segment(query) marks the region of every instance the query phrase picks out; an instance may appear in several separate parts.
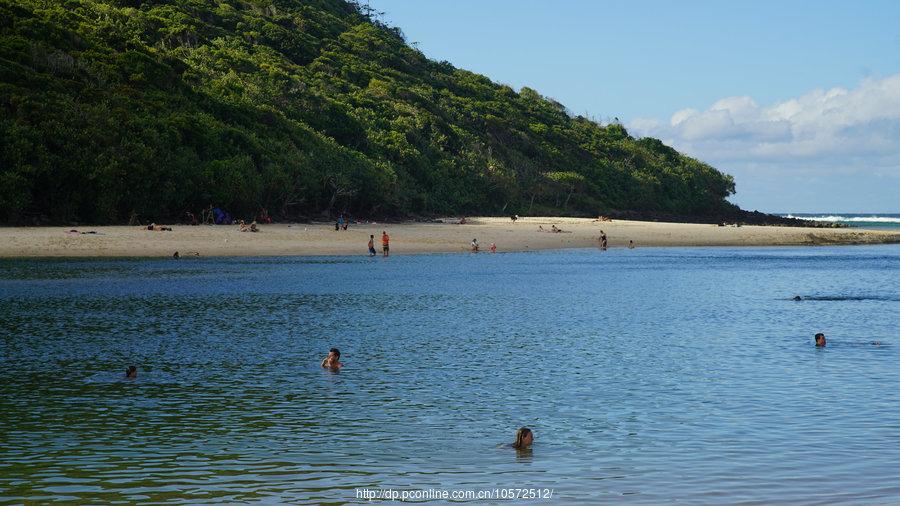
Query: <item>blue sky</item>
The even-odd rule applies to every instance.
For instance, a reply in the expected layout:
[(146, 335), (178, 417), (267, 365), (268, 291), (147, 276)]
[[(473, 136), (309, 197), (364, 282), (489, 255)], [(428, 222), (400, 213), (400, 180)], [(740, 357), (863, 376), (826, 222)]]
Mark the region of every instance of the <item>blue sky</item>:
[(617, 116), (635, 136), (650, 134), (735, 176), (738, 192), (732, 200), (745, 208), (774, 212), (900, 212), (900, 2), (879, 1), (753, 2), (674, 1), (630, 2), (506, 0), (457, 0), (449, 1), (369, 0), (387, 23), (399, 27), (429, 58), (447, 61), (517, 88), (528, 86), (565, 104), (574, 114), (586, 114), (603, 121)]

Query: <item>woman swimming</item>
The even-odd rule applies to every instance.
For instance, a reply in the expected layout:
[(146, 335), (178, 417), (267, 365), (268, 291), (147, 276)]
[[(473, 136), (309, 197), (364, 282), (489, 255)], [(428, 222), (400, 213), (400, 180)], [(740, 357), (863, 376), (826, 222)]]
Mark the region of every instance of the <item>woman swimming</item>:
[(523, 427), (517, 430), (515, 441), (511, 446), (519, 450), (523, 450), (528, 448), (532, 445), (534, 437), (533, 436), (533, 432), (528, 427)]

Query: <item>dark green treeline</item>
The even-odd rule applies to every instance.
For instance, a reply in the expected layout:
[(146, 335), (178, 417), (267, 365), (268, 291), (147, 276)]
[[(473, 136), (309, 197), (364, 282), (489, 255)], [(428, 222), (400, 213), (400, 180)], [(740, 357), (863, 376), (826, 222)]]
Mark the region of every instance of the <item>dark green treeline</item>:
[(603, 125), (569, 113), (562, 105), (526, 87), (518, 92), (483, 76), (430, 60), (406, 43), (400, 30), (385, 26), (358, 5), (338, 0), (177, 0), (150, 2), (127, 0), (0, 0), (0, 222), (118, 222), (174, 219), (212, 204), (247, 217), (266, 207), (272, 215), (288, 218), (316, 217), (341, 212), (380, 217), (451, 213), (592, 215), (619, 210), (708, 216), (734, 207), (723, 199), (735, 190), (732, 178), (655, 140), (632, 138), (620, 124)]

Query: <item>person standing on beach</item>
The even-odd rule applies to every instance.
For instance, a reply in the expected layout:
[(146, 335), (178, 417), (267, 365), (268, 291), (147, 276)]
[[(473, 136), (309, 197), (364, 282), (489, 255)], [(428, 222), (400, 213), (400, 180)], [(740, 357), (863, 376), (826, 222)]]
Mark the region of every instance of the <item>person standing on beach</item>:
[(634, 249), (635, 247), (633, 240), (629, 240), (629, 243), (628, 248), (630, 249)]
[(607, 237), (604, 231), (601, 230), (601, 235), (599, 239), (600, 245), (601, 250), (606, 250), (607, 248)]
[(496, 253), (496, 245), (495, 243), (491, 243), (490, 246), (490, 252), (492, 253)]
[(370, 235), (370, 238), (368, 242), (368, 248), (369, 256), (371, 257), (376, 255), (376, 251), (374, 247), (374, 235)]
[(389, 246), (390, 240), (389, 235), (385, 232), (387, 231), (383, 231), (382, 237), (383, 257), (388, 257), (389, 255)]
[(477, 239), (473, 238), (473, 240), (471, 244), (471, 250), (474, 254), (475, 253), (479, 252), (479, 246), (477, 242)]

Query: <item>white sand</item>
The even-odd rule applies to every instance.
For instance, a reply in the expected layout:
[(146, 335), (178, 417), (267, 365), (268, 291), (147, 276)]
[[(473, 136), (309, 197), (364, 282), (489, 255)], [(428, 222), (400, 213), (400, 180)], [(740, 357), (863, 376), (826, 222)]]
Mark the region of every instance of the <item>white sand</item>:
[[(468, 251), (472, 238), (477, 238), (483, 251), (496, 242), (498, 252), (566, 248), (597, 247), (601, 229), (608, 235), (609, 247), (625, 247), (631, 239), (637, 247), (658, 246), (736, 246), (900, 243), (900, 234), (894, 231), (757, 226), (721, 227), (713, 225), (625, 221), (599, 222), (588, 219), (530, 217), (513, 222), (508, 218), (470, 218), (466, 225), (431, 223), (373, 224), (351, 225), (348, 231), (335, 231), (333, 224), (284, 224), (262, 225), (259, 233), (239, 232), (237, 226), (194, 226), (172, 225), (172, 232), (154, 232), (136, 227), (36, 227), (0, 228), (0, 257), (113, 257), (170, 256), (177, 250), (183, 255), (196, 252), (203, 256), (328, 255), (365, 254), (369, 235), (374, 234), (379, 255), (381, 231), (386, 229), (391, 238), (391, 254)], [(549, 229), (552, 224), (560, 228), (566, 233), (539, 232), (538, 226)], [(97, 235), (69, 233), (72, 228), (82, 231), (96, 230)]]

